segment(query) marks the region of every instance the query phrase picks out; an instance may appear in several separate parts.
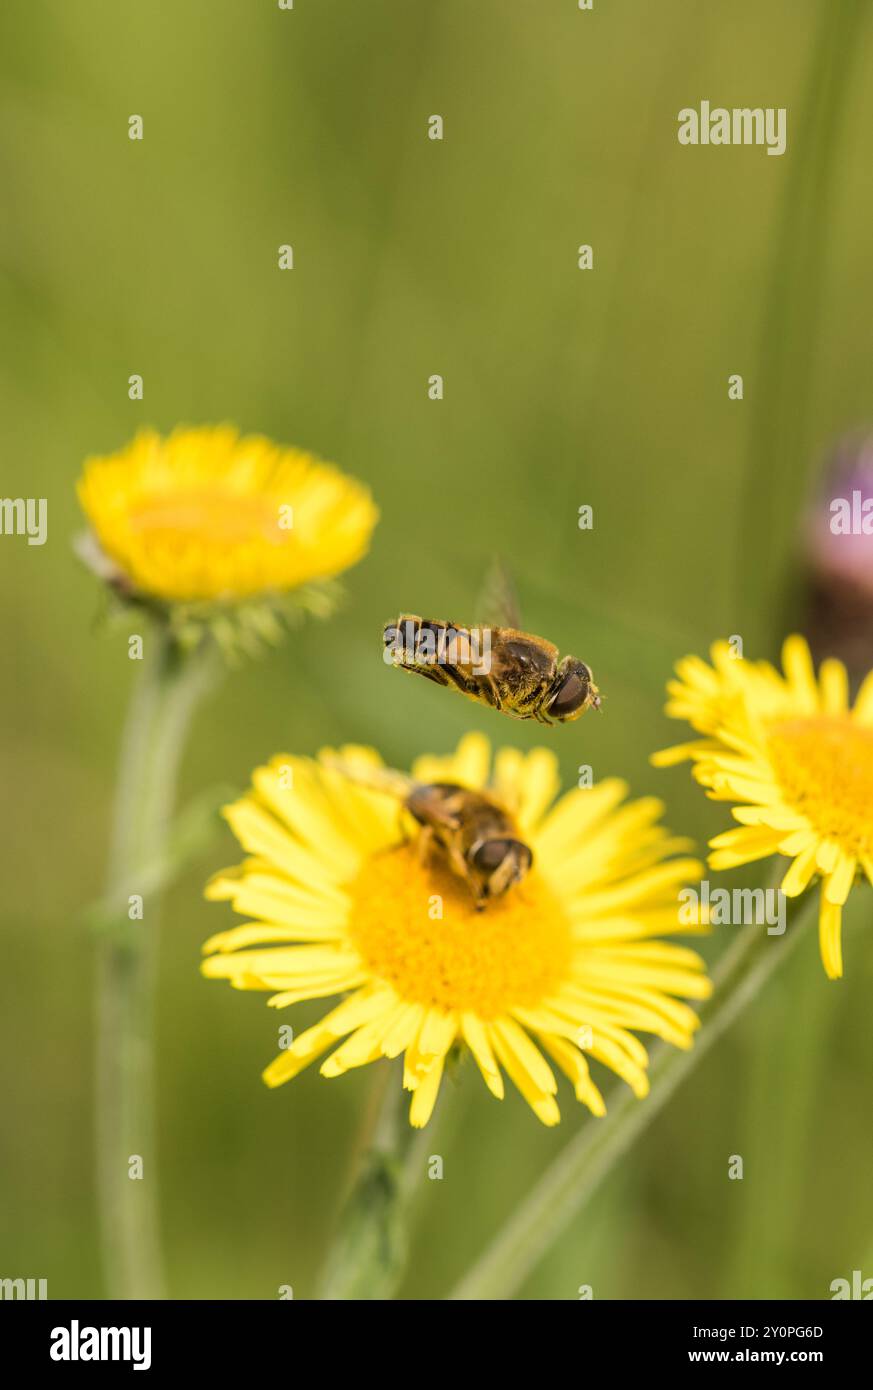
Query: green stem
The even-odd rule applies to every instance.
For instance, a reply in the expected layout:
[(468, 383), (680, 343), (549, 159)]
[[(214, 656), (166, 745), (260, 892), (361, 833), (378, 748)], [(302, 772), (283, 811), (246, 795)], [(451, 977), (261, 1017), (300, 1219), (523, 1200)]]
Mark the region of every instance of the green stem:
[[(126, 721), (115, 801), (111, 848), (105, 898), (110, 917), (100, 937), (97, 981), (96, 1131), (100, 1219), (106, 1283), (111, 1298), (162, 1298), (163, 1284), (158, 1224), (152, 1040), (153, 1000), (157, 969), (160, 893), (146, 895), (143, 879), (149, 866), (164, 859), (178, 767), (192, 711), (213, 677), (211, 646), (205, 643), (193, 653), (183, 654), (163, 625), (155, 625), (145, 638), (146, 652)], [(129, 918), (129, 898), (143, 896), (142, 920)], [(130, 1160), (137, 1155), (142, 1161), (142, 1178), (137, 1178)]]
[[(737, 1116), (736, 1150), (744, 1155), (747, 1176), (742, 1203), (732, 1224), (730, 1244), (720, 1264), (721, 1297), (790, 1298), (795, 1287), (800, 1237), (804, 1229), (803, 1206), (808, 1170), (808, 1145), (805, 1140), (815, 1116), (828, 1057), (826, 1036), (841, 1000), (839, 991), (824, 986), (819, 958), (809, 951), (783, 972), (771, 990), (767, 1005), (744, 1030), (742, 1064), (745, 1081), (742, 1112)], [(778, 1202), (766, 1182), (755, 1179), (756, 1158), (765, 1153), (771, 1170), (780, 1173)], [(793, 1038), (790, 1050), (782, 1045), (786, 1037)], [(767, 1241), (760, 1240), (765, 1229)]]
[(366, 1118), (371, 1130), (350, 1194), (343, 1206), (335, 1238), (329, 1251), (318, 1296), (323, 1301), (389, 1299), (405, 1264), (407, 1243), (403, 1211), (402, 1174), (406, 1148), (412, 1132), (402, 1113), (402, 1094), (397, 1067), (382, 1062), (383, 1075), (376, 1078), (381, 1091), (377, 1113)]
[(380, 1104), (352, 1191), (341, 1213), (337, 1234), (328, 1256), (318, 1297), (322, 1300), (391, 1300), (404, 1274), (408, 1254), (411, 1219), (434, 1138), (433, 1120), (426, 1130), (414, 1130), (408, 1122), (406, 1099), (401, 1086), (401, 1067), (385, 1065), (385, 1077), (378, 1078)]
[(685, 1052), (661, 1043), (653, 1051), (650, 1095), (640, 1103), (625, 1086), (611, 1098), (606, 1117), (586, 1123), (578, 1135), (569, 1141), (500, 1233), (449, 1297), (455, 1300), (493, 1300), (510, 1296), (580, 1209), (636, 1137), (643, 1132), (684, 1079), (691, 1073), (715, 1041), (733, 1022), (795, 945), (804, 927), (814, 918), (817, 896), (809, 893), (789, 905), (788, 927), (784, 935), (770, 938), (759, 924), (747, 925), (718, 963), (713, 975), (715, 987), (713, 997), (701, 1009), (702, 1027), (693, 1048)]

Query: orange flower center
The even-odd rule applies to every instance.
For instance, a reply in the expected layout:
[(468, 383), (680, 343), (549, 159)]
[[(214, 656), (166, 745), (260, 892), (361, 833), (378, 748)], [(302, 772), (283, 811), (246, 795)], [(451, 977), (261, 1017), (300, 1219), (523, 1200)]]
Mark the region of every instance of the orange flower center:
[(808, 818), (811, 824), (822, 837), (835, 840), (849, 853), (870, 856), (873, 851), (873, 730), (862, 727), (847, 717), (823, 716), (788, 720), (772, 725), (768, 737), (769, 752), (780, 784), (787, 801)]
[(391, 850), (371, 860), (353, 887), (349, 934), (372, 974), (390, 983), (403, 1000), (460, 1012), (469, 1010), (487, 1021), (517, 1007), (535, 1007), (553, 994), (569, 974), (573, 953), (571, 926), (558, 901), (535, 870), (501, 898), (477, 912), (466, 884), (435, 858), (424, 864), (414, 843)]
[(277, 546), (289, 537), (290, 531), (280, 527), (279, 505), (273, 500), (260, 494), (246, 494), (222, 489), (201, 487), (177, 490), (144, 496), (132, 503), (129, 514), (131, 528), (136, 532), (149, 535), (155, 539), (179, 538), (180, 533), (196, 537), (199, 543), (213, 542), (218, 545), (235, 545), (267, 541)]

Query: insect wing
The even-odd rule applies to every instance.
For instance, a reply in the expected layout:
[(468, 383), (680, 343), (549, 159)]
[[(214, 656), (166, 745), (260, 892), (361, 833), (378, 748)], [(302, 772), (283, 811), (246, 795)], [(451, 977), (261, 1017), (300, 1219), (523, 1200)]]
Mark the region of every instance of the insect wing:
[(521, 625), (520, 608), (511, 575), (507, 567), (499, 557), (495, 557), (488, 568), (478, 595), (475, 611), (477, 621), (498, 628), (519, 629)]

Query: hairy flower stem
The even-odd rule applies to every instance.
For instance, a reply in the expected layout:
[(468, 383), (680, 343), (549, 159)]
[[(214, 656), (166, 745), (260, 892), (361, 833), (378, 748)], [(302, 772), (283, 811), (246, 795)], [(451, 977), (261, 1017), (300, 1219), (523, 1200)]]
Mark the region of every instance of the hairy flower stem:
[[(164, 626), (156, 624), (145, 638), (145, 654), (126, 721), (116, 793), (105, 901), (109, 911), (99, 941), (97, 981), (96, 1136), (98, 1163), (98, 1199), (106, 1286), (110, 1298), (162, 1298), (163, 1282), (158, 1222), (152, 1031), (153, 997), (157, 966), (160, 892), (146, 893), (145, 881), (165, 857), (178, 767), (191, 714), (214, 675), (211, 645), (205, 643), (191, 653), (182, 652)], [(143, 896), (143, 920), (129, 918), (129, 899), (134, 895)], [(132, 1177), (134, 1155), (142, 1160), (142, 1178)]]
[(407, 1101), (401, 1087), (401, 1069), (384, 1063), (388, 1079), (379, 1078), (381, 1105), (351, 1193), (341, 1213), (337, 1234), (327, 1259), (318, 1298), (330, 1301), (391, 1299), (402, 1278), (408, 1253), (410, 1217), (433, 1140), (432, 1126), (425, 1131), (412, 1129), (407, 1118)]
[(511, 1296), (636, 1138), (641, 1134), (722, 1033), (727, 1029), (787, 956), (816, 914), (818, 894), (808, 893), (789, 904), (786, 934), (771, 938), (760, 924), (746, 925), (713, 970), (714, 994), (701, 1010), (702, 1026), (692, 1049), (686, 1052), (661, 1043), (653, 1051), (650, 1070), (651, 1092), (641, 1103), (624, 1087), (611, 1097), (606, 1117), (586, 1122), (578, 1135), (569, 1141), (479, 1260), (449, 1296), (453, 1300), (495, 1300)]

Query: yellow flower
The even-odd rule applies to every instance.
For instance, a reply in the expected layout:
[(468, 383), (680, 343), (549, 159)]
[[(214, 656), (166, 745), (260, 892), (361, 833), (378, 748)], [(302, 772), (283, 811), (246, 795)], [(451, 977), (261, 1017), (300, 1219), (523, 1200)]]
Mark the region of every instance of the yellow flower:
[(337, 575), (365, 555), (378, 514), (367, 489), (332, 466), (298, 450), (281, 447), (260, 436), (242, 436), (231, 426), (177, 429), (166, 438), (145, 430), (117, 454), (87, 459), (77, 492), (103, 553), (112, 563), (123, 588), (169, 603), (231, 602), (259, 595), (280, 593)]
[(822, 663), (817, 680), (808, 647), (800, 636), (791, 636), (783, 644), (783, 676), (768, 663), (736, 659), (725, 641), (711, 648), (712, 667), (693, 655), (677, 663), (678, 679), (668, 684), (667, 714), (688, 721), (705, 738), (656, 753), (651, 761), (662, 767), (691, 758), (695, 776), (712, 799), (733, 802), (732, 814), (741, 825), (712, 839), (709, 863), (714, 869), (726, 869), (779, 853), (792, 859), (780, 886), (788, 896), (800, 895), (817, 876), (821, 881), (819, 933), (823, 965), (830, 979), (842, 976), (841, 910), (859, 873), (873, 882), (873, 673), (868, 675), (851, 709), (845, 667), (833, 658)]
[[(578, 1099), (600, 1116), (606, 1107), (589, 1070), (589, 1057), (620, 1075), (640, 1098), (647, 1093), (647, 1052), (631, 1029), (655, 1034), (682, 1048), (690, 1047), (699, 1016), (680, 998), (705, 999), (711, 990), (696, 952), (655, 939), (661, 931), (678, 931), (677, 888), (703, 868), (694, 858), (670, 857), (689, 848), (657, 823), (663, 807), (653, 798), (623, 804), (627, 789), (618, 779), (570, 792), (551, 806), (558, 789), (557, 761), (551, 751), (503, 749), (496, 754), (492, 786), (533, 851), (533, 869), (521, 883), (477, 913), (466, 885), (436, 860), (422, 862), (411, 823), (397, 800), (354, 782), (335, 766), (296, 757), (277, 757), (253, 774), (253, 789), (224, 813), (249, 858), (238, 868), (219, 873), (206, 889), (209, 899), (228, 899), (250, 922), (208, 940), (203, 972), (241, 989), (272, 990), (274, 1007), (343, 994), (343, 1000), (276, 1057), (263, 1074), (268, 1085), (277, 1087), (332, 1048), (320, 1071), (329, 1078), (382, 1057), (405, 1055), (404, 1087), (412, 1092), (410, 1123), (421, 1128), (432, 1113), (447, 1055), (457, 1044), (470, 1050), (490, 1091), (502, 1099), (504, 1070), (545, 1125), (559, 1122), (555, 1077), (544, 1053), (569, 1077)], [(483, 787), (489, 779), (490, 747), (485, 737), (469, 734), (451, 757), (421, 757), (412, 769), (415, 779)], [(362, 768), (382, 765), (373, 749), (341, 749), (342, 760)]]

